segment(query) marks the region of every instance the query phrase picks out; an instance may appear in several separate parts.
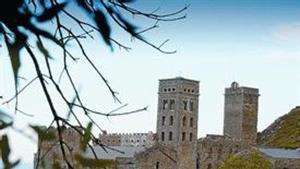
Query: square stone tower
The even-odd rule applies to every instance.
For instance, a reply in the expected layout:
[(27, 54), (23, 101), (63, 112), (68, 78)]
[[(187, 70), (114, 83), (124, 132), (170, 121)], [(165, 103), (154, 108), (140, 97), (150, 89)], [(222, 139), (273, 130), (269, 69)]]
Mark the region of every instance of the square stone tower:
[(239, 84), (237, 82), (233, 82), (230, 87), (225, 89), (225, 94), (224, 117), (224, 127), (223, 132), (225, 136), (229, 136), (235, 139), (241, 140), (246, 144), (251, 145), (255, 145), (257, 136), (257, 126), (258, 104), (259, 91), (257, 88), (243, 87), (239, 87)]
[(191, 80), (180, 77), (170, 79), (163, 79), (159, 81), (158, 103), (157, 124), (157, 132), (158, 142), (163, 145), (176, 149), (178, 154), (178, 165), (180, 169), (193, 169), (196, 165), (196, 153), (198, 122), (198, 108), (199, 86), (199, 81)]

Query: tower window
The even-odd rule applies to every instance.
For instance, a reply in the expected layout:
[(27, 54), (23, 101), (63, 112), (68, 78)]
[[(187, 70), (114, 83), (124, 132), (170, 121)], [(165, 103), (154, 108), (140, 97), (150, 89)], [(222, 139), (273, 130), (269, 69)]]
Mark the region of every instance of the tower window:
[(190, 118), (190, 127), (193, 127), (193, 118)]
[(167, 108), (168, 102), (167, 100), (163, 100), (163, 110), (165, 110)]
[(183, 101), (183, 109), (186, 110), (187, 110), (187, 101)]
[(193, 101), (189, 101), (189, 110), (192, 111), (194, 110), (194, 106)]
[(170, 100), (170, 110), (174, 110), (175, 106), (175, 100), (171, 99), (173, 100)]
[(158, 160), (156, 163), (156, 167), (154, 168), (159, 169), (160, 162), (159, 164)]
[(170, 116), (170, 118), (169, 125), (173, 125), (173, 120), (174, 122), (173, 117), (174, 116)]
[(186, 126), (186, 117), (184, 116), (182, 120), (182, 125), (185, 126)]
[(193, 134), (191, 132), (189, 136), (189, 141), (192, 141), (193, 139)]
[(163, 116), (162, 119), (162, 126), (166, 125), (165, 124), (165, 116)]
[(182, 141), (185, 141), (186, 133), (184, 131), (182, 134)]
[(173, 137), (173, 133), (171, 132), (169, 132), (169, 141), (172, 141)]
[(161, 140), (164, 141), (165, 139), (165, 133), (163, 131), (161, 134)]

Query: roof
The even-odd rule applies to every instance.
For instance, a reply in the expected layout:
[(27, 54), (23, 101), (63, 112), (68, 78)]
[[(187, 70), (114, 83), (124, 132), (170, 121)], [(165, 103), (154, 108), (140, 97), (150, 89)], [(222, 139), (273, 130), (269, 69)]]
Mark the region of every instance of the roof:
[[(130, 158), (134, 157), (135, 154), (145, 150), (145, 148), (144, 147), (140, 147), (122, 146), (113, 146), (105, 147), (105, 151), (102, 147), (98, 146), (93, 146), (93, 148), (96, 153), (98, 158), (103, 159), (116, 159), (117, 157)], [(88, 149), (85, 154), (86, 157), (90, 158), (94, 158), (94, 155), (91, 149)]]
[(277, 158), (294, 159), (300, 159), (300, 150), (296, 149), (287, 149), (271, 148), (259, 148), (259, 151), (265, 154), (265, 155), (269, 156), (273, 158)]

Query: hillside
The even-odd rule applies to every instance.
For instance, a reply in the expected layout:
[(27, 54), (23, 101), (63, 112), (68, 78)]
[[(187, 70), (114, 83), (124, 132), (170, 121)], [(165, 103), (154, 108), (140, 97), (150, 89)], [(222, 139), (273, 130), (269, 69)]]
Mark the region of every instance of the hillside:
[(258, 133), (258, 144), (264, 146), (283, 148), (292, 148), (292, 149), (300, 147), (300, 106), (297, 106), (297, 107), (291, 110), (290, 112), (283, 116), (279, 118), (273, 123), (263, 131), (260, 133)]

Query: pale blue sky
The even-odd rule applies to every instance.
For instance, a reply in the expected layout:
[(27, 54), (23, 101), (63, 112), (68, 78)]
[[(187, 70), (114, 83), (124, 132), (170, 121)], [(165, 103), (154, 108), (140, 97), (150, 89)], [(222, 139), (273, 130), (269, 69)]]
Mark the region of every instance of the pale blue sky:
[[(133, 115), (108, 119), (95, 116), (96, 120), (102, 128), (112, 132), (140, 132), (155, 131), (156, 119), (158, 79), (180, 76), (200, 81), (199, 133), (199, 138), (209, 133), (216, 134), (222, 134), (223, 116), (224, 88), (229, 86), (232, 81), (237, 81), (243, 86), (257, 87), (260, 91), (258, 130), (261, 131), (276, 119), (300, 103), (300, 1), (294, 0), (250, 0), (238, 1), (230, 0), (226, 1), (220, 0), (160, 0), (148, 1), (144, 0), (135, 5), (149, 10), (159, 6), (161, 10), (175, 10), (187, 4), (191, 4), (187, 12), (186, 20), (170, 23), (161, 23), (160, 28), (146, 34), (147, 39), (157, 43), (170, 38), (171, 40), (164, 49), (176, 49), (178, 53), (171, 55), (165, 55), (138, 41), (131, 42), (129, 38), (117, 30), (114, 31), (116, 36), (133, 48), (129, 53), (116, 47), (113, 53), (99, 41), (90, 41), (84, 42), (88, 52), (109, 81), (113, 88), (117, 90), (123, 103), (129, 103), (127, 110), (146, 106), (150, 106), (148, 111)], [(118, 106), (109, 95), (108, 91), (100, 80), (95, 84), (95, 73), (87, 69), (85, 62), (71, 65), (79, 87), (80, 86), (83, 99), (90, 106), (106, 112)], [(27, 117), (20, 114), (14, 117), (19, 128), (26, 126), (27, 122), (46, 123), (50, 121), (49, 110), (38, 84), (37, 82), (22, 94), (20, 98), (20, 105), (23, 111), (34, 114), (34, 118)], [(10, 138), (14, 141), (14, 152), (16, 157), (22, 157), (26, 163), (32, 162), (33, 154), (36, 150), (36, 144), (17, 134), (13, 133)], [(0, 94), (4, 95), (4, 100), (12, 96), (12, 84), (11, 73), (7, 70), (9, 63), (7, 57), (1, 57), (0, 68)], [(31, 63), (25, 61), (26, 56), (24, 56), (24, 65), (21, 69), (20, 75), (30, 78), (35, 75), (30, 68)], [(8, 105), (1, 105), (1, 109), (12, 112), (13, 104)], [(58, 99), (57, 104), (61, 113), (66, 111)], [(0, 51), (0, 56), (8, 56), (3, 47)], [(54, 49), (51, 54), (55, 56), (58, 54)], [(52, 64), (61, 62), (57, 58)], [(148, 23), (138, 19), (141, 24)], [(74, 48), (73, 51), (77, 52), (79, 50)]]

